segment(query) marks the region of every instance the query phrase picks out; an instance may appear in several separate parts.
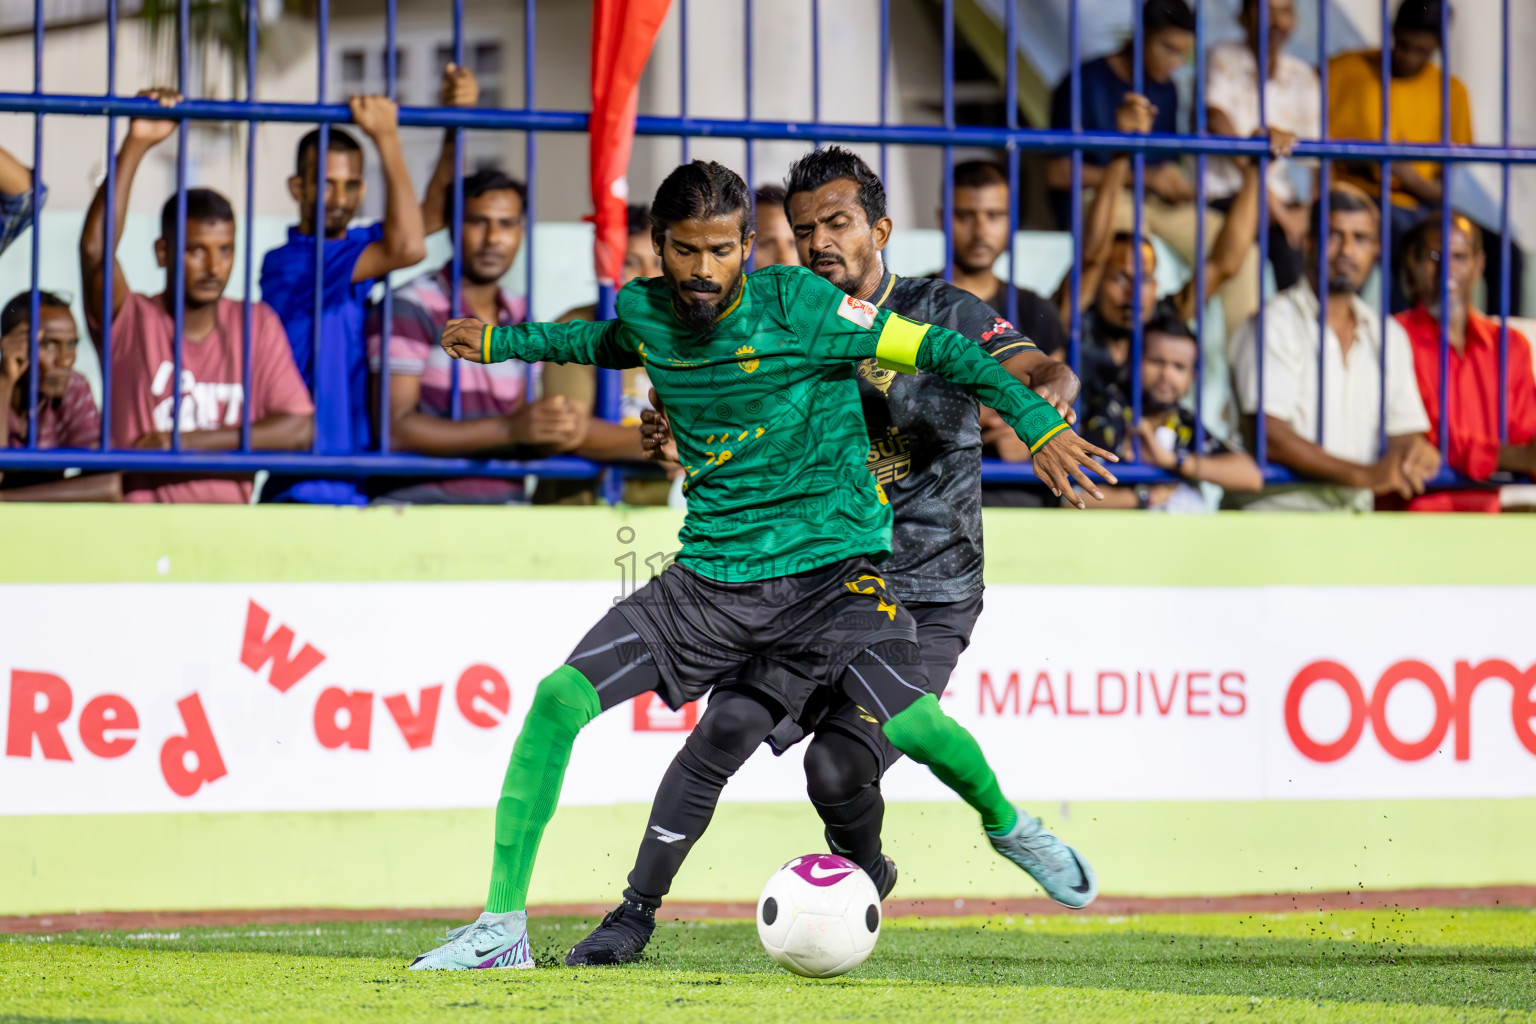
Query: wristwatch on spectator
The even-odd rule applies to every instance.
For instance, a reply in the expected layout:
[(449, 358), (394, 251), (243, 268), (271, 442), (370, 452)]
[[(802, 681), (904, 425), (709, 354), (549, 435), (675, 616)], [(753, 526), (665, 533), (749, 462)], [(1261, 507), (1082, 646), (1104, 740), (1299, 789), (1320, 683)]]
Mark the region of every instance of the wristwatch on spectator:
[(1135, 493), (1137, 504), (1137, 508), (1144, 510), (1150, 508), (1150, 489), (1144, 485), (1140, 485), (1135, 488)]

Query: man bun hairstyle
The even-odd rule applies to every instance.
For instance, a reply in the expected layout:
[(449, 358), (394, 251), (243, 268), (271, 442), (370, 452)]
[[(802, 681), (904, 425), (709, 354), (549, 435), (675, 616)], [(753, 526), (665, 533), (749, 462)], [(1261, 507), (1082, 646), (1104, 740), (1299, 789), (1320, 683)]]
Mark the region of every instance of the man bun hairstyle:
[(651, 204), (650, 218), (653, 231), (665, 232), (670, 225), (686, 220), (709, 219), (738, 215), (741, 223), (741, 237), (745, 239), (750, 230), (751, 193), (742, 178), (729, 168), (715, 161), (695, 160), (674, 169), (660, 185)]
[[(194, 188), (186, 191), (186, 221), (188, 225), (207, 222), (218, 222), (235, 223), (235, 216), (230, 202), (218, 192), (204, 188)], [(173, 194), (162, 207), (161, 218), (161, 239), (174, 244), (176, 227), (176, 198)]]
[(858, 155), (839, 146), (828, 146), (806, 154), (791, 166), (786, 182), (785, 209), (788, 216), (788, 200), (797, 193), (812, 192), (836, 180), (850, 179), (858, 186), (857, 198), (871, 228), (888, 213), (886, 195), (882, 181)]

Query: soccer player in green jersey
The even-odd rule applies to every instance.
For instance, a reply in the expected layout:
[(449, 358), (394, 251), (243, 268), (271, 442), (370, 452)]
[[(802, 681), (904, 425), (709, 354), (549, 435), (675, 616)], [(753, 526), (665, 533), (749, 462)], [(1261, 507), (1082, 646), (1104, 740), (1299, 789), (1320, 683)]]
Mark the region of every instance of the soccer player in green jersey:
[[(864, 464), (868, 446), (855, 366), (869, 357), (896, 371), (929, 370), (962, 385), (999, 413), (1031, 444), (1036, 472), (1061, 494), (1071, 494), (1071, 480), (1097, 495), (1083, 467), (1114, 483), (1099, 460), (1116, 458), (1078, 438), (1054, 410), (961, 334), (916, 323), (854, 298), (801, 267), (772, 267), (747, 277), (742, 272), (752, 244), (749, 191), (738, 176), (720, 164), (695, 161), (669, 174), (652, 202), (653, 234), (665, 276), (634, 282), (619, 293), (616, 321), (494, 327), (472, 320), (451, 320), (441, 342), (450, 355), (479, 362), (506, 360), (572, 362), (622, 369), (643, 365), (666, 408), (684, 469), (689, 500), (677, 561), (606, 614), (563, 664), (541, 682), (512, 752), (497, 809), (491, 885), (484, 914), (411, 965), (415, 969), (531, 967), (525, 904), (534, 855), (556, 803), (575, 735), (594, 716), (643, 692), (656, 691), (673, 709), (701, 696), (753, 658), (790, 662), (807, 685), (835, 687), (877, 717), (892, 746), (931, 770), (978, 812), (989, 835), (1008, 836), (1020, 821), (971, 735), (941, 711), (934, 696), (906, 679), (918, 662), (914, 624), (874, 566), (890, 555), (892, 518), (886, 495)], [(1095, 886), (1090, 868), (1073, 855), (1073, 879), (1086, 896)]]

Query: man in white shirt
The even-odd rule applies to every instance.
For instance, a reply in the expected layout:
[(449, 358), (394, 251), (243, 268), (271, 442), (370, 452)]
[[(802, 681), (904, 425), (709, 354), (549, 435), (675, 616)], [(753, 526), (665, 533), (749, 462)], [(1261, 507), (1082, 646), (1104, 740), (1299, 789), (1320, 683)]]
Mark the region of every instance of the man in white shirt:
[[(1210, 48), (1207, 61), (1207, 123), (1211, 133), (1246, 138), (1260, 132), (1258, 77), (1259, 12), (1257, 0), (1244, 0), (1239, 18), (1247, 36), (1246, 43), (1229, 43)], [(1305, 140), (1321, 137), (1319, 75), (1310, 64), (1283, 51), (1296, 25), (1295, 0), (1269, 0), (1268, 70), (1265, 86), (1265, 118), (1268, 127), (1281, 129)], [(1309, 225), (1314, 170), (1297, 160), (1286, 158), (1272, 160), (1267, 179), (1270, 222), (1269, 256), (1279, 290), (1287, 289), (1305, 272), (1303, 248)], [(1211, 157), (1207, 163), (1207, 197), (1211, 206), (1225, 212), (1242, 185), (1241, 171), (1229, 158)]]
[[(1383, 384), (1381, 369), (1382, 338), (1380, 314), (1358, 296), (1379, 255), (1379, 210), (1367, 194), (1340, 184), (1331, 190), (1327, 246), (1327, 324), (1319, 368), (1319, 303), (1311, 281), (1318, 277), (1317, 225), (1306, 242), (1308, 276), (1270, 301), (1264, 310), (1263, 401), (1269, 461), (1320, 483), (1276, 486), (1243, 507), (1298, 510), (1371, 510), (1376, 494), (1418, 495), (1440, 468), (1439, 452), (1423, 437), (1430, 426), (1418, 391), (1408, 337), (1395, 319), (1387, 321), (1385, 399), (1387, 444), (1383, 454), (1380, 443)], [(1233, 339), (1231, 356), (1240, 407), (1250, 428), (1259, 411), (1258, 356), (1255, 325), (1250, 321)], [(1319, 408), (1319, 369), (1322, 373), (1322, 402)]]

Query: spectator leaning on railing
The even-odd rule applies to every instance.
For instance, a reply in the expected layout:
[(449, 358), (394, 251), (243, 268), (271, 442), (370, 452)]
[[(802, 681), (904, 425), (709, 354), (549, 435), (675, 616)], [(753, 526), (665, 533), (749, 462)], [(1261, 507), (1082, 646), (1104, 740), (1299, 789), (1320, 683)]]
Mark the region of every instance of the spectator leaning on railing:
[[(335, 455), (363, 452), (372, 447), (368, 365), (364, 339), (367, 298), (375, 283), (392, 270), (409, 267), (425, 258), (422, 216), (400, 145), (397, 104), (382, 96), (354, 96), (349, 102), (354, 122), (375, 143), (380, 159), (386, 191), (384, 220), (365, 227), (349, 227), (364, 199), (364, 155), (355, 138), (337, 126), (330, 129), (324, 174), (323, 199), (320, 194), (318, 159), (320, 132), (314, 130), (300, 141), (288, 190), (299, 206), (300, 224), (290, 228), (285, 245), (266, 253), (261, 270), (261, 291), (281, 318), (296, 364), (316, 398), (316, 452)], [(273, 476), (264, 489), (262, 500), (325, 504), (363, 504), (367, 499), (356, 482)], [(317, 350), (315, 332), (316, 199), (323, 208), (324, 291)]]
[[(1336, 185), (1329, 194), (1330, 215), (1323, 244), (1327, 257), (1327, 296), (1322, 405), (1319, 409), (1319, 302), (1313, 283), (1319, 275), (1319, 226), (1317, 212), (1307, 245), (1308, 276), (1266, 304), (1263, 345), (1264, 398), (1259, 398), (1257, 333), (1250, 322), (1233, 341), (1233, 370), (1240, 406), (1252, 438), (1258, 414), (1265, 416), (1268, 460), (1318, 482), (1275, 486), (1243, 507), (1291, 510), (1371, 510), (1375, 495), (1396, 494), (1406, 500), (1424, 492), (1425, 482), (1440, 470), (1439, 453), (1423, 439), (1429, 425), (1414, 377), (1409, 341), (1401, 325), (1389, 318), (1384, 343), (1378, 313), (1358, 295), (1379, 257), (1379, 212), (1374, 202), (1358, 188)], [(1385, 348), (1386, 452), (1380, 452), (1383, 344)]]
[(1147, 508), (1176, 512), (1203, 512), (1208, 508), (1196, 484), (1207, 481), (1229, 491), (1257, 491), (1263, 488), (1263, 477), (1256, 462), (1235, 442), (1223, 442), (1205, 430), (1197, 446), (1195, 413), (1183, 405), (1194, 383), (1198, 351), (1196, 339), (1182, 318), (1163, 315), (1145, 325), (1141, 368), (1142, 408), (1140, 420), (1135, 419), (1132, 395), (1114, 386), (1086, 396), (1083, 436), (1093, 444), (1114, 451), (1127, 463), (1134, 455), (1133, 439), (1139, 440), (1142, 461), (1174, 474), (1180, 481), (1104, 488), (1103, 508)]
[[(586, 440), (576, 454), (599, 462), (638, 462), (646, 459), (640, 444), (639, 426), (642, 412), (652, 408), (649, 399), (650, 381), (643, 367), (620, 371), (621, 390), (618, 422), (611, 422), (595, 414), (596, 374), (594, 367), (571, 364), (545, 364), (542, 375), (542, 393), (546, 399), (560, 395), (573, 400), (581, 411), (590, 417)], [(661, 263), (652, 236), (648, 208), (642, 205), (629, 205), (624, 273), (625, 286), (636, 279), (662, 276)], [(596, 486), (591, 480), (567, 480), (541, 479), (534, 499), (536, 503), (593, 504), (597, 501)], [(672, 486), (666, 479), (629, 478), (625, 482), (623, 501), (637, 505), (666, 505)], [(574, 308), (561, 316), (559, 322), (596, 319), (595, 305)], [(681, 470), (673, 463), (660, 463), (670, 478)]]
[[(39, 292), (37, 427), (39, 449), (70, 448), (97, 449), (100, 439), (99, 415), (87, 380), (73, 369), (80, 334), (66, 299), (48, 292)], [(30, 392), (30, 292), (23, 292), (11, 299), (0, 313), (0, 398), (8, 415), (7, 447), (25, 448), (29, 432), (28, 400)], [(0, 501), (120, 501), (121, 479), (118, 473), (84, 474), (66, 478), (62, 471), (7, 470), (0, 473)]]
[[(1530, 342), (1520, 331), (1509, 329), (1506, 395), (1508, 443), (1500, 443), (1499, 402), (1500, 326), (1471, 307), (1471, 295), (1485, 264), (1481, 230), (1465, 216), (1455, 213), (1452, 220), (1449, 283), (1450, 315), (1446, 326), (1449, 343), (1449, 462), (1454, 469), (1475, 480), (1485, 481), (1498, 469), (1536, 476), (1536, 394)], [(1429, 421), (1430, 440), (1438, 447), (1445, 418), (1441, 409), (1441, 263), (1445, 254), (1440, 213), (1431, 213), (1404, 240), (1410, 296), (1415, 305), (1397, 317), (1408, 335), (1419, 390)], [(1452, 490), (1417, 496), (1407, 505), (1411, 511), (1500, 511), (1500, 502), (1497, 490)]]
[[(227, 450), (239, 447), (243, 406), (249, 405), (252, 449), (292, 450), (308, 448), (311, 439), (313, 407), (293, 361), (279, 319), (265, 303), (252, 304), (250, 394), (243, 390), (243, 304), (222, 297), (234, 264), (236, 223), (227, 199), (208, 189), (187, 190), (184, 252), (176, 254), (176, 196), (164, 203), (155, 251), (159, 266), (167, 269), (167, 290), (154, 297), (132, 293), (118, 261), (106, 262), (106, 185), (93, 198), (81, 236), (80, 253), (87, 317), (93, 337), (99, 338), (107, 275), (112, 273), (111, 394), (111, 436), (114, 447), (169, 449), (176, 389), (173, 360), (175, 300), (170, 284), (172, 260), (183, 260), (185, 292), (180, 421), (182, 449)], [(126, 501), (247, 503), (253, 493), (251, 476), (140, 475), (125, 476)], [(134, 178), (146, 153), (176, 131), (172, 120), (134, 118), (117, 159), (113, 253), (121, 239)], [(181, 97), (165, 89), (140, 94), (172, 107)]]
[[(1151, 118), (1146, 130), (1159, 134), (1178, 134), (1178, 92), (1172, 77), (1186, 62), (1194, 43), (1195, 16), (1185, 0), (1145, 0), (1142, 11), (1144, 39), (1144, 94), (1150, 106)], [(1197, 215), (1195, 186), (1175, 154), (1151, 152), (1145, 156), (1143, 223), (1147, 232), (1164, 240), (1191, 267), (1204, 261), (1195, 254)], [(1126, 96), (1134, 93), (1130, 40), (1116, 53), (1085, 63), (1081, 69), (1081, 127), (1086, 131), (1117, 131), (1118, 112)], [(1241, 255), (1241, 271), (1226, 278), (1219, 292), (1229, 333), (1250, 316), (1258, 307), (1259, 267), (1252, 231)], [(1071, 158), (1062, 154), (1048, 164), (1048, 178), (1059, 228), (1066, 228), (1073, 198), (1070, 194)], [(1105, 165), (1111, 161), (1110, 153), (1084, 153), (1082, 176), (1083, 192), (1104, 190)], [(1070, 74), (1053, 92), (1051, 126), (1057, 129), (1071, 129)], [(1115, 209), (1114, 226), (1120, 231), (1134, 228), (1134, 205), (1128, 198)], [(1205, 239), (1208, 253), (1213, 253), (1222, 215), (1209, 214)]]
[[(1208, 127), (1212, 134), (1246, 138), (1260, 131), (1258, 55), (1259, 45), (1259, 0), (1243, 0), (1240, 18), (1246, 37), (1245, 43), (1227, 43), (1212, 47), (1207, 58), (1206, 96)], [(1268, 68), (1264, 80), (1265, 118), (1268, 125), (1303, 139), (1317, 139), (1320, 134), (1320, 86), (1317, 71), (1308, 63), (1284, 51), (1298, 21), (1294, 0), (1268, 0)], [(1299, 280), (1305, 270), (1303, 250), (1315, 184), (1314, 170), (1286, 157), (1271, 161), (1267, 181), (1267, 200), (1269, 216), (1268, 255), (1278, 289), (1284, 290)], [(1242, 170), (1229, 158), (1211, 155), (1207, 163), (1207, 199), (1213, 207), (1227, 213), (1242, 182)]]
[(21, 163), (8, 151), (0, 146), (0, 253), (4, 252), (34, 221), (37, 213), (33, 208), (33, 175), (31, 169)]
[[(1156, 251), (1148, 240), (1137, 246), (1131, 233), (1114, 230), (1119, 218), (1117, 208), (1127, 202), (1121, 186), (1130, 176), (1130, 157), (1122, 152), (1108, 162), (1084, 225), (1081, 300), (1082, 373), (1085, 396), (1112, 386), (1130, 394), (1130, 359), (1135, 291), (1135, 259), (1138, 248), (1142, 262), (1140, 311), (1143, 327), (1156, 316), (1175, 317), (1188, 323), (1195, 319), (1198, 294), (1194, 275), (1178, 293), (1157, 299)], [(1257, 232), (1261, 186), (1254, 161), (1239, 161), (1243, 183), (1210, 247), (1210, 257), (1201, 264), (1206, 295), (1211, 295), (1247, 264), (1245, 254)], [(1117, 111), (1116, 128), (1125, 134), (1144, 134), (1151, 126), (1154, 112), (1147, 98), (1129, 93)], [(1206, 394), (1207, 422), (1229, 423), (1226, 394)], [(1278, 154), (1288, 153), (1295, 139), (1277, 128), (1271, 132), (1271, 149)], [(1064, 281), (1057, 295), (1064, 322), (1070, 322), (1070, 282)], [(1220, 360), (1223, 355), (1201, 339), (1208, 359)]]
[(785, 190), (781, 184), (761, 184), (755, 191), (754, 200), (756, 240), (753, 253), (753, 267), (758, 268), (777, 265), (799, 265), (794, 236), (789, 224), (784, 206)]
[(1051, 301), (1030, 290), (1010, 285), (997, 277), (992, 268), (1003, 253), (1008, 251), (1010, 226), (1009, 211), (1010, 190), (1006, 174), (996, 165), (986, 161), (969, 161), (954, 167), (951, 224), (954, 255), (951, 283), (981, 299), (1000, 316), (1009, 317), (1007, 289), (1012, 286), (1016, 296), (1014, 320), (1020, 333), (1034, 342), (1041, 352), (1058, 359), (1066, 359), (1067, 338)]
[[(516, 360), (491, 365), (459, 363), (461, 420), (451, 419), (452, 365), (437, 339), (452, 317), (452, 260), (433, 272), (423, 274), (395, 291), (389, 348), (390, 450), (439, 456), (508, 456), (569, 451), (585, 437), (586, 419), (567, 398), (528, 401), (533, 368)], [(517, 258), (526, 233), (526, 190), (523, 184), (496, 170), (482, 170), (463, 180), (462, 257), (459, 284), (463, 313), (494, 325), (510, 326), (527, 320), (527, 301), (499, 286)], [(393, 503), (503, 504), (525, 499), (522, 478), (375, 479), (369, 488), (378, 500)], [(423, 223), (429, 235), (453, 224), (454, 132), (446, 131), (438, 165), (422, 200)], [(451, 65), (444, 72), (441, 101), (450, 106), (474, 106), (479, 88), (470, 70)], [(367, 346), (373, 373), (382, 372), (383, 308), (375, 305), (368, 313)], [(521, 446), (540, 446), (536, 453), (516, 450)]]

